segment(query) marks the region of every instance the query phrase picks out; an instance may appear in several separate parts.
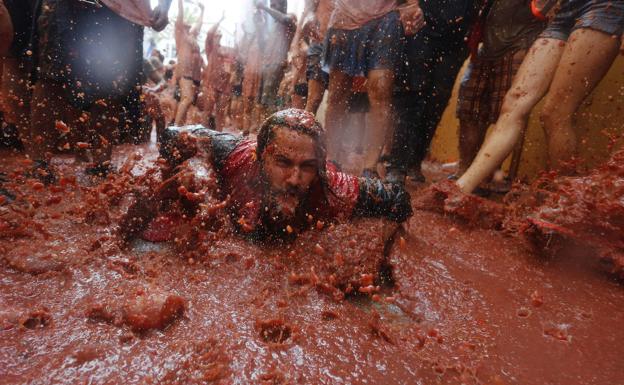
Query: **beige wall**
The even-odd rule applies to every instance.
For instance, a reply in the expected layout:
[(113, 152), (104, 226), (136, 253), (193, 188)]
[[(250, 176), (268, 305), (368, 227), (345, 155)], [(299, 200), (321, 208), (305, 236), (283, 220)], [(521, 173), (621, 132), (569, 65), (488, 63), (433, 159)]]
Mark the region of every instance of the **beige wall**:
[[(604, 160), (608, 155), (606, 148), (609, 142), (607, 134), (623, 134), (624, 128), (624, 57), (620, 56), (594, 92), (586, 100), (577, 115), (577, 131), (581, 137), (580, 153), (583, 158), (587, 160), (589, 165), (594, 165)], [(431, 146), (431, 155), (433, 159), (442, 162), (452, 162), (458, 160), (458, 121), (455, 116), (458, 82), (456, 82), (454, 92), (450, 102), (443, 116)], [(538, 105), (531, 115), (518, 176), (529, 180), (535, 177), (539, 171), (545, 167), (546, 157), (546, 150), (543, 131), (537, 117), (542, 105)], [(461, 79), (461, 73), (457, 79)]]

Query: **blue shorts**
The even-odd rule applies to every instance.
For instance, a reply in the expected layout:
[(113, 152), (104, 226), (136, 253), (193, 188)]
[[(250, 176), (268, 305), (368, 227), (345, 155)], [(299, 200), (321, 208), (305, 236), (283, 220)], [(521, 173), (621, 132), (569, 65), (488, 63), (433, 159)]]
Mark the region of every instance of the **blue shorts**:
[(324, 46), (323, 44), (315, 43), (311, 43), (308, 48), (307, 55), (306, 81), (315, 80), (321, 82), (326, 89), (329, 81), (328, 73), (323, 71), (321, 65), (323, 56)]
[(621, 36), (624, 29), (624, 0), (567, 0), (539, 37), (567, 41), (571, 33), (578, 29), (587, 28), (599, 31), (610, 35)]
[(331, 28), (328, 32), (326, 38), (326, 49), (323, 68), (326, 72), (341, 71), (352, 77), (357, 76), (367, 76), (369, 71), (379, 69), (396, 71), (399, 57), (403, 49), (404, 30), (397, 11), (393, 11), (380, 18), (371, 21), (359, 28), (354, 30), (337, 29)]

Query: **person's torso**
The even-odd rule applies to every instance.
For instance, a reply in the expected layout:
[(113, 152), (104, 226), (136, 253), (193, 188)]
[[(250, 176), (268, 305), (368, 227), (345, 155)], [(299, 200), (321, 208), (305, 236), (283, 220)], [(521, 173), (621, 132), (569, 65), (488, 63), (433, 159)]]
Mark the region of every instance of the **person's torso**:
[(483, 45), (480, 52), (480, 57), (487, 58), (493, 58), (502, 56), (506, 53), (520, 49), (527, 49), (546, 26), (545, 22), (539, 20), (534, 17), (530, 8), (530, 0), (495, 0), (486, 18), (483, 34)]
[(317, 9), (316, 8), (315, 16), (319, 24), (320, 41), (322, 41), (326, 33), (329, 26), (330, 20), (335, 7), (334, 0), (320, 0)]
[(372, 20), (382, 17), (397, 8), (397, 0), (335, 0), (335, 8), (329, 23), (330, 28), (353, 30), (361, 27)]

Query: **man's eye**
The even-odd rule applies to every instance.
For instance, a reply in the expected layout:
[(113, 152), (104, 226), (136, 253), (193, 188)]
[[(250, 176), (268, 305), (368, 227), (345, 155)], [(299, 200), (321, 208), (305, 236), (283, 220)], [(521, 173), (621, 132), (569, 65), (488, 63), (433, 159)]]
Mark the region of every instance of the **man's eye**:
[(281, 167), (286, 167), (290, 166), (290, 162), (288, 160), (282, 159), (277, 159), (276, 162), (277, 165)]
[(305, 164), (301, 166), (301, 169), (306, 172), (316, 172), (317, 168), (316, 165), (312, 164)]

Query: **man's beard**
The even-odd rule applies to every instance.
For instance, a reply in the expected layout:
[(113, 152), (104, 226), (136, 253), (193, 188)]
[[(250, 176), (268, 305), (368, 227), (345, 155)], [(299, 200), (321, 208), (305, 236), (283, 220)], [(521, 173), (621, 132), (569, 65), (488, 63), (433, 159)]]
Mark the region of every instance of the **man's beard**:
[(295, 226), (297, 219), (303, 211), (302, 209), (307, 199), (307, 193), (294, 187), (292, 188), (288, 188), (284, 191), (269, 191), (265, 205), (268, 208), (267, 213), (268, 220), (274, 224), (282, 225), (290, 225)]

